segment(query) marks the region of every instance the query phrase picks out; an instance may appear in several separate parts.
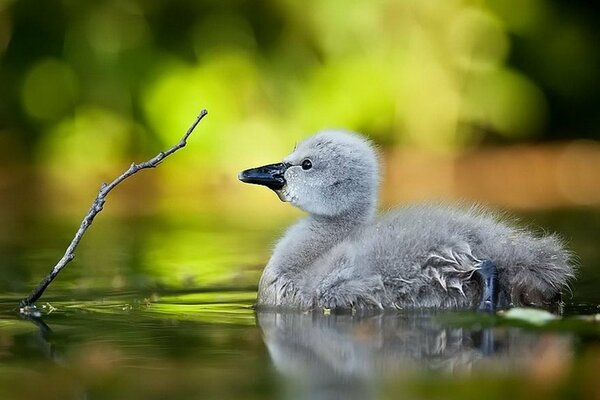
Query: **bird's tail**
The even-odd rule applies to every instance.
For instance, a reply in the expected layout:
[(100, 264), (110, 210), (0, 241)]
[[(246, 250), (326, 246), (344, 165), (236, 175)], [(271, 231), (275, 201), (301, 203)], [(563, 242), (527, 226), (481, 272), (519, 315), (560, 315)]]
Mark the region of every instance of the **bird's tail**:
[(548, 235), (540, 237), (533, 237), (526, 234), (514, 241), (515, 245), (499, 260), (498, 265), (501, 293), (501, 299), (515, 306), (532, 306), (550, 308), (561, 302), (562, 296), (565, 292), (570, 293), (569, 283), (575, 276), (574, 258), (572, 253), (566, 249), (561, 239), (555, 235)]

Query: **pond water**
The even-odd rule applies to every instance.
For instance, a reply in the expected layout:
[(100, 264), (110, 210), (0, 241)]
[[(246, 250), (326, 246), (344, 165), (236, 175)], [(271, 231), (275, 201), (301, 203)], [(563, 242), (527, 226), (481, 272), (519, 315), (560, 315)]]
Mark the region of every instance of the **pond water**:
[(6, 219), (0, 242), (0, 398), (89, 399), (259, 399), (282, 398), (287, 399), (504, 398), (600, 398), (597, 376), (600, 369), (600, 292), (596, 289), (600, 279), (600, 210), (586, 209), (522, 214), (522, 219), (561, 233), (579, 257), (580, 272), (562, 318), (550, 320), (518, 319), (467, 312), (430, 313), (400, 312), (377, 315), (330, 315), (255, 313), (252, 307), (261, 266), (268, 258), (271, 244), (289, 221), (255, 221), (243, 223), (216, 216), (167, 216), (124, 219), (101, 215), (82, 242), (76, 258), (39, 301), (40, 318), (23, 318), (17, 312), (18, 303), (61, 256), (78, 220), (25, 217)]

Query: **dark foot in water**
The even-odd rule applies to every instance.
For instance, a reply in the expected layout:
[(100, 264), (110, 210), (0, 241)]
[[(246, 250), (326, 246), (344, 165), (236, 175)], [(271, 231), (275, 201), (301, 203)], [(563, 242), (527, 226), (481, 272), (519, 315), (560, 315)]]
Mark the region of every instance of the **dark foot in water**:
[(498, 278), (498, 274), (496, 265), (488, 260), (482, 262), (480, 269), (476, 271), (479, 276), (482, 287), (482, 297), (481, 302), (478, 307), (478, 310), (488, 312), (495, 312), (498, 304), (499, 287)]
[(497, 351), (495, 337), (495, 332), (493, 327), (486, 327), (471, 332), (471, 337), (473, 341), (475, 348), (479, 350), (483, 355), (488, 356), (495, 354)]

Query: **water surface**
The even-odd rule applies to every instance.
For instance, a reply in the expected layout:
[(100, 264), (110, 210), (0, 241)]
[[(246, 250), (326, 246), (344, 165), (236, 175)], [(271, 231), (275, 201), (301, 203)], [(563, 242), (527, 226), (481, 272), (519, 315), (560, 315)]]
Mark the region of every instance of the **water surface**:
[(261, 266), (269, 256), (271, 243), (287, 222), (268, 221), (244, 224), (213, 216), (199, 217), (111, 218), (99, 219), (82, 243), (76, 261), (63, 273), (39, 302), (41, 317), (25, 319), (16, 312), (18, 302), (58, 259), (74, 231), (70, 220), (30, 217), (19, 222), (20, 231), (3, 232), (0, 241), (0, 354), (0, 394), (1, 398), (112, 399), (174, 399), (289, 398), (293, 399), (482, 398), (599, 398), (596, 375), (600, 364), (600, 321), (593, 319), (599, 312), (600, 252), (596, 243), (600, 227), (600, 212), (593, 210), (570, 210), (523, 215), (522, 219), (561, 233), (580, 258), (580, 275), (566, 301), (564, 318), (538, 324), (469, 312), (432, 313), (397, 312), (380, 315), (333, 315), (290, 313), (255, 313), (252, 307)]

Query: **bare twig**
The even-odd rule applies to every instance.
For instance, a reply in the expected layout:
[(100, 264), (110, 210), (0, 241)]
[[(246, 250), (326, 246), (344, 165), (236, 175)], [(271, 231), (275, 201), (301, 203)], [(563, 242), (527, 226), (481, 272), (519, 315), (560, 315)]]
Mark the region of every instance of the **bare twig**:
[(164, 159), (178, 150), (186, 146), (188, 137), (191, 135), (197, 125), (207, 114), (207, 110), (202, 110), (180, 141), (174, 146), (163, 152), (161, 152), (153, 158), (140, 164), (132, 163), (124, 173), (108, 184), (102, 183), (100, 190), (87, 214), (83, 219), (78, 230), (65, 252), (63, 256), (57, 263), (52, 270), (38, 285), (29, 296), (21, 301), (21, 313), (28, 314), (32, 312), (35, 308), (34, 303), (39, 299), (50, 284), (65, 267), (69, 263), (74, 259), (76, 249), (83, 236), (92, 223), (97, 214), (102, 211), (107, 194), (124, 180), (133, 175), (142, 169), (153, 168), (157, 167)]

